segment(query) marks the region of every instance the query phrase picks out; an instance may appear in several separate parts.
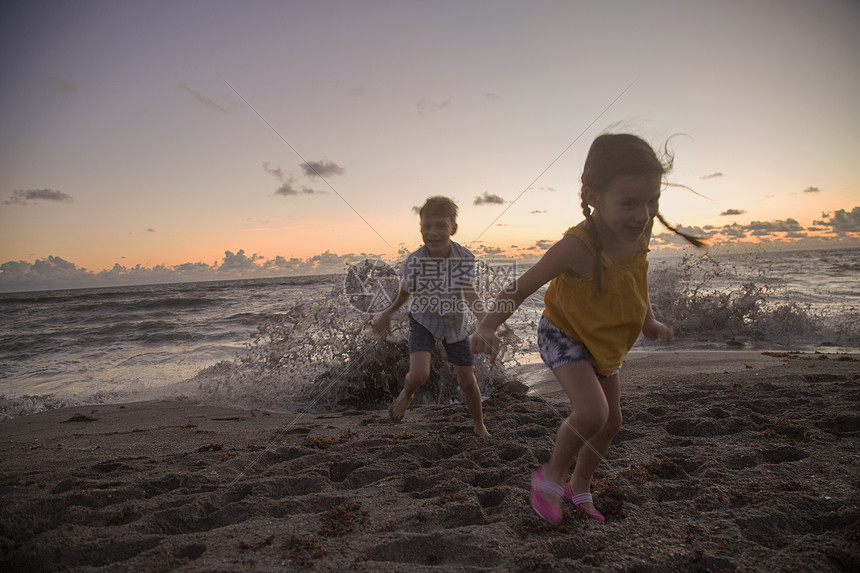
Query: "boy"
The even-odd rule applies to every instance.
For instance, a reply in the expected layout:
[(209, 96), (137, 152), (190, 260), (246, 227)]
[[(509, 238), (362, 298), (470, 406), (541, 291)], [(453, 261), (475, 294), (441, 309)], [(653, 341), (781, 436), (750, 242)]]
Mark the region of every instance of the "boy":
[(448, 361), (454, 366), (459, 386), (464, 394), (466, 404), (474, 423), (475, 435), (490, 436), (483, 422), (481, 395), (474, 372), (473, 359), (466, 330), (467, 308), (478, 314), (482, 302), (474, 287), (474, 254), (450, 239), (457, 229), (457, 206), (450, 198), (436, 196), (429, 198), (419, 212), (421, 235), (425, 245), (407, 257), (404, 269), (404, 278), (398, 295), (390, 307), (380, 314), (371, 325), (373, 332), (382, 337), (388, 331), (392, 314), (412, 296), (410, 308), (410, 367), (405, 379), (404, 388), (389, 409), (391, 420), (401, 421), (416, 392), (429, 378), (431, 357), (436, 340), (443, 341)]

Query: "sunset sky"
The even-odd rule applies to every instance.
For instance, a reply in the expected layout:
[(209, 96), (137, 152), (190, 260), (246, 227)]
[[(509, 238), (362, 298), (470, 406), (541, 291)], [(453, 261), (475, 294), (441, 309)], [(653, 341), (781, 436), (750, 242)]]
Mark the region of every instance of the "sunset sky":
[[(0, 10), (2, 84), (0, 102), (0, 287), (95, 284), (96, 278), (183, 279), (302, 272), (361, 253), (394, 258), (421, 245), (414, 208), (431, 195), (449, 195), (460, 204), (460, 230), (454, 238), (477, 253), (535, 257), (579, 219), (579, 178), (589, 143), (602, 131), (633, 131), (658, 146), (668, 139), (677, 159), (670, 181), (687, 185), (707, 198), (673, 187), (664, 192), (660, 207), (667, 219), (719, 242), (764, 242), (771, 246), (860, 245), (860, 2), (795, 0), (610, 2), (400, 1), (51, 1), (5, 2)], [(658, 234), (655, 248), (669, 240)]]

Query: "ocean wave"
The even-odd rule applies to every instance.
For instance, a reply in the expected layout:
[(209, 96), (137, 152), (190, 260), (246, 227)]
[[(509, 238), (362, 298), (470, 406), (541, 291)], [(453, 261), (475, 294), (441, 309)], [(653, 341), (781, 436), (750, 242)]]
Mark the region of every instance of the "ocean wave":
[[(390, 337), (380, 341), (367, 333), (369, 316), (352, 308), (344, 294), (336, 289), (317, 300), (300, 302), (280, 313), (268, 316), (253, 334), (249, 343), (236, 360), (220, 362), (199, 372), (193, 379), (175, 387), (207, 403), (271, 409), (304, 409), (308, 411), (327, 411), (347, 408), (375, 408), (387, 406), (399, 393), (409, 366), (408, 323), (405, 312), (395, 315)], [(416, 403), (448, 403), (460, 399), (455, 372), (438, 348), (431, 358), (431, 377), (416, 395)], [(484, 360), (476, 361), (476, 373), (486, 398), (496, 389), (516, 382), (511, 366), (515, 363), (502, 361), (492, 367)], [(519, 341), (509, 330), (503, 340), (507, 356), (513, 357)]]
[(266, 313), (250, 312), (243, 312), (239, 313), (233, 314), (224, 319), (224, 321), (233, 324), (239, 324), (244, 326), (255, 327), (265, 321), (270, 314)]
[[(342, 277), (305, 277), (287, 280), (229, 281), (191, 285), (123, 288), (0, 297), (5, 321), (0, 327), (0, 371), (5, 395), (0, 398), (0, 419), (57, 407), (140, 397), (141, 385), (154, 384), (145, 395), (150, 398), (173, 398), (268, 409), (335, 409), (345, 407), (383, 407), (396, 397), (408, 366), (406, 313), (398, 313), (391, 337), (382, 343), (365, 334), (370, 316), (354, 310), (344, 294)], [(650, 293), (657, 317), (675, 328), (674, 348), (725, 348), (727, 343), (752, 348), (833, 348), (856, 352), (860, 345), (860, 304), (855, 279), (841, 275), (857, 267), (841, 255), (830, 258), (838, 270), (831, 272), (814, 265), (820, 255), (800, 253), (793, 257), (774, 257), (760, 264), (760, 259), (720, 259), (710, 256), (651, 262)], [(485, 394), (517, 378), (512, 373), (518, 360), (536, 349), (537, 322), (543, 309), (542, 291), (536, 292), (505, 325), (506, 353), (498, 371), (485, 370), (486, 360), (477, 360), (478, 378)], [(417, 401), (443, 402), (460, 399), (455, 380), (441, 350), (434, 356), (433, 377)], [(90, 305), (91, 312), (68, 312), (68, 308)], [(192, 301), (172, 309), (163, 301)], [(654, 344), (641, 338), (637, 346), (651, 349)]]
[(166, 297), (131, 301), (125, 300), (117, 300), (105, 301), (101, 300), (84, 302), (70, 307), (69, 312), (88, 314), (95, 312), (103, 314), (108, 314), (112, 312), (123, 313), (138, 311), (152, 313), (160, 310), (173, 311), (178, 311), (192, 309), (197, 309), (215, 306), (221, 303), (220, 299), (207, 297)]
[(67, 407), (90, 406), (102, 404), (120, 403), (129, 401), (129, 395), (122, 392), (105, 392), (101, 391), (81, 396), (73, 395), (54, 394), (13, 396), (0, 395), (0, 421), (9, 419), (24, 415), (28, 415), (50, 410)]
[(830, 304), (838, 288), (825, 295), (792, 292), (786, 281), (768, 276), (751, 277), (738, 272), (732, 267), (714, 260), (688, 258), (678, 265), (664, 265), (650, 272), (650, 295), (653, 307), (659, 319), (672, 325), (679, 339), (688, 336), (712, 339), (746, 339), (783, 345), (790, 344), (805, 346), (832, 345), (856, 348), (860, 346), (860, 316), (854, 307)]

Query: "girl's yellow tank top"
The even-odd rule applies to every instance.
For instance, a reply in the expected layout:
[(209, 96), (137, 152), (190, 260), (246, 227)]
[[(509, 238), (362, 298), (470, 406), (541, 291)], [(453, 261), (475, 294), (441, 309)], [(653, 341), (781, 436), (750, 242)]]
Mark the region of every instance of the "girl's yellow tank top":
[[(635, 254), (613, 261), (603, 253), (604, 269), (602, 292), (597, 293), (592, 278), (576, 277), (566, 273), (553, 279), (546, 292), (544, 316), (561, 329), (569, 336), (584, 343), (593, 356), (599, 373), (605, 376), (613, 373), (622, 363), (641, 332), (649, 305), (648, 284), (647, 239), (644, 234), (641, 239), (642, 249)], [(564, 233), (580, 239), (595, 257), (596, 250), (584, 227), (572, 227)]]

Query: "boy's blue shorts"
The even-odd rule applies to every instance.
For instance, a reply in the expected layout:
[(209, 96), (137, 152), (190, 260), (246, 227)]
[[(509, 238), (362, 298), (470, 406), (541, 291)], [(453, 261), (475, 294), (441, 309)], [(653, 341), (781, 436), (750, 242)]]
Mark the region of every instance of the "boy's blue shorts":
[[(432, 353), (436, 342), (435, 338), (431, 332), (418, 322), (410, 315), (410, 333), (409, 350), (410, 354), (415, 352), (424, 351)], [(456, 366), (473, 366), (474, 362), (473, 354), (470, 347), (469, 337), (462, 340), (451, 343), (443, 341), (443, 345), (445, 349), (448, 362)]]

